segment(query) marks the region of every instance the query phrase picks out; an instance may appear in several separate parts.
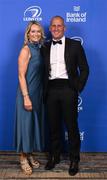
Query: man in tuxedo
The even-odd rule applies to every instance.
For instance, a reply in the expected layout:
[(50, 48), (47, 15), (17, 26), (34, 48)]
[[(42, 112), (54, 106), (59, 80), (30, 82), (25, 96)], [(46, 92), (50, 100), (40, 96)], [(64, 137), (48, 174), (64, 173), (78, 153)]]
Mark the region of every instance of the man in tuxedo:
[(80, 137), (77, 119), (78, 115), (78, 95), (83, 89), (86, 83), (89, 73), (89, 69), (84, 50), (80, 42), (72, 39), (67, 38), (63, 35), (66, 29), (64, 23), (64, 19), (60, 16), (54, 16), (51, 20), (49, 29), (53, 38), (50, 42), (46, 42), (43, 49), (43, 52), (45, 63), (44, 90), (44, 93), (46, 104), (48, 118), (50, 134), (50, 141), (49, 148), (50, 146), (48, 162), (45, 167), (46, 170), (50, 170), (54, 168), (56, 164), (60, 163), (61, 143), (61, 124), (63, 119), (66, 126), (68, 134), (69, 148), (70, 165), (68, 171), (70, 175), (74, 175), (78, 172), (79, 168), (80, 154)]

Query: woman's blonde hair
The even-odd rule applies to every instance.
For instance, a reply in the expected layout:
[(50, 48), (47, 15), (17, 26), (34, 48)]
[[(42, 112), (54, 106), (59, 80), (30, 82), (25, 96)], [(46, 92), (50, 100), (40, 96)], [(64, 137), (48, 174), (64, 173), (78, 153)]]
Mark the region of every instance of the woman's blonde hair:
[(40, 43), (43, 44), (45, 38), (43, 26), (42, 28), (41, 24), (36, 21), (30, 21), (26, 29), (24, 39), (24, 45), (26, 45), (30, 42), (29, 37), (29, 33), (31, 29), (31, 26), (34, 24), (40, 27), (41, 35)]

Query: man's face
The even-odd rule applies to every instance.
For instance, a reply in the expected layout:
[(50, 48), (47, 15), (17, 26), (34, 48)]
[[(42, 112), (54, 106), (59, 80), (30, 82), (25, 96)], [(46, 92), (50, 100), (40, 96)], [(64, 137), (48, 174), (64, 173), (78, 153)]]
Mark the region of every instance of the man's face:
[(58, 40), (62, 38), (64, 34), (65, 30), (65, 28), (64, 23), (62, 19), (58, 17), (57, 17), (52, 20), (52, 21), (49, 29), (51, 33), (53, 38), (56, 40)]

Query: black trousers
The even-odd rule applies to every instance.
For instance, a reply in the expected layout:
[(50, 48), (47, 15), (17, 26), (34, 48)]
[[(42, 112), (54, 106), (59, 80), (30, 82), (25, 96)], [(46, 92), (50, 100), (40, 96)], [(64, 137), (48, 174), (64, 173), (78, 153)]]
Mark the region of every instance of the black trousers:
[(57, 79), (53, 80), (49, 80), (48, 90), (47, 95), (46, 103), (47, 109), (47, 114), (49, 123), (50, 137), (50, 154), (55, 157), (60, 156), (61, 150), (61, 129), (62, 119), (64, 119), (64, 122), (66, 126), (68, 133), (69, 149), (70, 161), (77, 161), (77, 163), (80, 159), (80, 137), (79, 132), (77, 119), (78, 115), (78, 109), (77, 111), (78, 105), (78, 93), (70, 87), (69, 82), (68, 80), (64, 79)]

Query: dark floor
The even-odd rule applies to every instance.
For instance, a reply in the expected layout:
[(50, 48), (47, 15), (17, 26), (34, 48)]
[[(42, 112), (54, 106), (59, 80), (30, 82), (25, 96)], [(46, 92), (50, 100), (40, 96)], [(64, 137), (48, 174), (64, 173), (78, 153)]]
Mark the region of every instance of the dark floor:
[(99, 179), (104, 180), (102, 179), (107, 179), (107, 153), (81, 153), (80, 169), (78, 174), (73, 177), (68, 175), (69, 162), (68, 158), (65, 156), (62, 157), (61, 160), (60, 164), (57, 165), (54, 170), (49, 171), (45, 171), (44, 168), (46, 161), (46, 154), (44, 153), (38, 153), (33, 155), (38, 158), (41, 163), (41, 164), (40, 168), (36, 169), (33, 170), (33, 174), (30, 176), (24, 175), (20, 168), (19, 159), (19, 154), (17, 154), (14, 152), (0, 152), (0, 180), (6, 179), (10, 180), (11, 179), (17, 180), (16, 179), (20, 180), (23, 179), (32, 179), (51, 180), (58, 180), (77, 179), (94, 179), (98, 180)]

